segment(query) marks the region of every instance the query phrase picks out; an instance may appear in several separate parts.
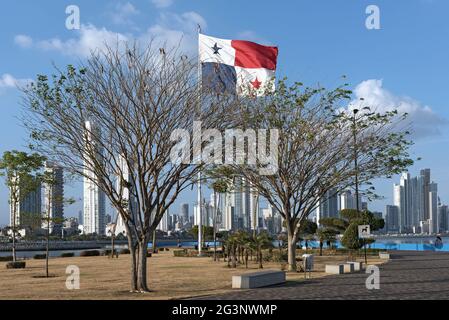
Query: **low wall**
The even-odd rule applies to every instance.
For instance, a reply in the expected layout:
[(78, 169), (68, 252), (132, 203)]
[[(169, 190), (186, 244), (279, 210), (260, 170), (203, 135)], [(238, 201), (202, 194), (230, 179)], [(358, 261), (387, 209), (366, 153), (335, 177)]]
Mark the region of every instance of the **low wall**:
[[(107, 245), (110, 245), (111, 241), (50, 241), (49, 246), (49, 250), (68, 250), (91, 249), (95, 249), (102, 248)], [(27, 242), (16, 242), (16, 251), (41, 251), (46, 250), (46, 241), (29, 241)], [(12, 243), (0, 243), (0, 251), (12, 251)], [(127, 244), (127, 241), (115, 241), (115, 244), (120, 245)]]

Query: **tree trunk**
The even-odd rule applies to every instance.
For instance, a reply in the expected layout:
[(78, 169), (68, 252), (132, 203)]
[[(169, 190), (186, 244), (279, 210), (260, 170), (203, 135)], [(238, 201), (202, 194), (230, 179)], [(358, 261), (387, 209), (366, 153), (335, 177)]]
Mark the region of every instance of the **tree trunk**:
[(260, 246), (258, 250), (259, 254), (259, 268), (262, 269), (263, 267), (263, 262), (262, 249)]
[(131, 266), (131, 292), (136, 292), (138, 291), (137, 282), (137, 267), (136, 246), (134, 245), (131, 233), (129, 232), (129, 228), (126, 228), (127, 235), (128, 241), (128, 249), (130, 250)]
[(247, 270), (248, 266), (248, 257), (249, 253), (248, 255), (248, 251), (249, 250), (245, 249), (245, 266)]
[(292, 272), (296, 272), (297, 271), (296, 258), (296, 244), (297, 240), (295, 236), (289, 231), (288, 234), (288, 271)]
[(214, 261), (217, 261), (217, 257), (216, 234), (216, 224), (218, 207), (217, 194), (217, 193), (214, 189), (214, 211), (213, 228), (213, 232), (214, 250)]
[[(113, 260), (115, 253), (115, 227), (114, 227), (111, 233), (111, 257)], [(116, 255), (117, 257), (118, 259), (118, 255)]]
[[(156, 253), (157, 248), (156, 247), (156, 230), (153, 231), (152, 246), (152, 252), (155, 253)], [(145, 253), (146, 255), (146, 250)]]
[(13, 262), (16, 262), (17, 258), (16, 257), (16, 212), (17, 202), (15, 201), (13, 201), (13, 218), (12, 237), (12, 248)]
[(48, 279), (49, 275), (49, 238), (50, 234), (49, 230), (49, 218), (47, 221), (47, 231), (46, 248), (46, 276)]
[(236, 247), (233, 243), (232, 250), (232, 268), (236, 268), (237, 264), (236, 257)]
[(139, 240), (138, 247), (139, 245), (138, 264), (138, 278), (137, 276), (138, 291), (142, 293), (149, 292), (151, 292), (150, 291), (147, 284), (147, 250), (149, 241), (148, 239), (144, 239), (140, 241)]

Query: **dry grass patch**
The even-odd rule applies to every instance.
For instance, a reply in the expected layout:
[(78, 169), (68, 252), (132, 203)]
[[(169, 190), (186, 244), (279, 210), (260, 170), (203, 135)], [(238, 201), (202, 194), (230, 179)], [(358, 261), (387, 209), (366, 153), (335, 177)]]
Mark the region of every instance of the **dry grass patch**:
[[(26, 269), (7, 270), (4, 262), (0, 263), (0, 299), (149, 299), (177, 299), (189, 297), (224, 293), (231, 291), (231, 280), (233, 275), (257, 271), (257, 264), (251, 261), (247, 270), (243, 265), (235, 269), (228, 268), (223, 261), (215, 262), (210, 258), (184, 257), (174, 257), (172, 251), (167, 252), (161, 252), (148, 259), (148, 275), (149, 287), (153, 292), (146, 294), (129, 293), (130, 281), (130, 255), (120, 255), (118, 259), (110, 259), (104, 256), (92, 257), (56, 258), (50, 259), (50, 274), (56, 276), (51, 278), (42, 278), (45, 273), (45, 261), (35, 260), (27, 260)], [(338, 256), (323, 257), (315, 256), (315, 270), (312, 274), (313, 278), (325, 276), (324, 267), (326, 263), (340, 263), (346, 261), (346, 257)], [(68, 265), (77, 265), (80, 269), (80, 290), (67, 290), (65, 283), (67, 278), (66, 269)], [(287, 281), (303, 281), (305, 275), (301, 273), (287, 273)], [(264, 269), (280, 269), (280, 265), (276, 263), (264, 263)], [(383, 262), (379, 259), (370, 259), (370, 264), (377, 264)]]

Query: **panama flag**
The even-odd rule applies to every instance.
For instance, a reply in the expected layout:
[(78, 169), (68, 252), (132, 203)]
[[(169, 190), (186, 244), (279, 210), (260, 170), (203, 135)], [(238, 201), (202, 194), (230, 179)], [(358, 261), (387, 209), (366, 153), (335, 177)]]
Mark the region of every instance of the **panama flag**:
[(266, 46), (249, 41), (235, 40), (227, 40), (199, 34), (199, 56), (202, 67), (202, 86), (215, 92), (243, 95), (255, 95), (260, 96), (267, 92), (274, 92), (274, 82), (278, 52), (278, 47)]

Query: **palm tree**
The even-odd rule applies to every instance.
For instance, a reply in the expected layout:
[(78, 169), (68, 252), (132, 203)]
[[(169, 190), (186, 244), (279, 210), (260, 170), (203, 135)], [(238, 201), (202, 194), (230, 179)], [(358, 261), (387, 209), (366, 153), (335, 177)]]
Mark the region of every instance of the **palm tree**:
[(214, 250), (214, 261), (217, 261), (217, 254), (216, 256), (217, 249), (216, 245), (217, 239), (217, 218), (218, 212), (219, 198), (219, 194), (223, 194), (227, 192), (230, 188), (230, 184), (228, 179), (225, 179), (221, 178), (223, 179), (218, 179), (214, 181), (211, 185), (214, 193), (214, 207), (213, 228)]
[(256, 236), (251, 239), (253, 249), (254, 248), (255, 248), (257, 259), (259, 264), (259, 268), (262, 269), (263, 267), (263, 261), (262, 250), (265, 249), (269, 248), (273, 246), (272, 240), (273, 242), (273, 240), (270, 236), (266, 231), (263, 231)]
[(322, 249), (325, 241), (326, 242), (331, 243), (336, 241), (336, 235), (339, 233), (337, 231), (330, 228), (321, 228), (317, 230), (317, 237), (319, 241), (320, 245), (320, 256), (322, 256)]

